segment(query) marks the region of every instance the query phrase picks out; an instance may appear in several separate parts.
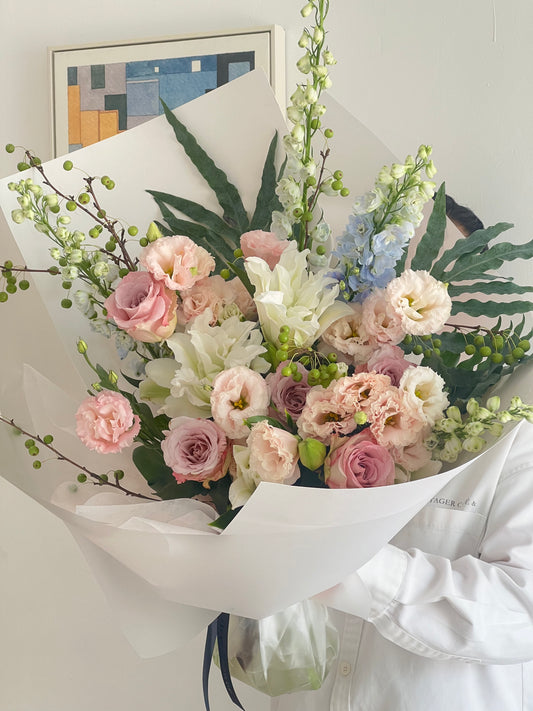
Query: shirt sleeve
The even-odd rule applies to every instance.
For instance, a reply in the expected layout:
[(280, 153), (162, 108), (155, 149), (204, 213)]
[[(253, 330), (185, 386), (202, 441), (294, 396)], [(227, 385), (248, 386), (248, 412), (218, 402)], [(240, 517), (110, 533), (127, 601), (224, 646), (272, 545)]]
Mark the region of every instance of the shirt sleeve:
[[(478, 556), (467, 555), (455, 560), (427, 553), (415, 548), (404, 550), (389, 544), (347, 580), (324, 594), (321, 599), (330, 606), (365, 618), (386, 638), (407, 650), (426, 657), (495, 664), (510, 664), (533, 660), (533, 463), (528, 452), (532, 428), (526, 425), (513, 448), (519, 455), (510, 457), (512, 466), (503, 474), (496, 491)], [(362, 585), (369, 592), (371, 600), (370, 609), (363, 604)]]

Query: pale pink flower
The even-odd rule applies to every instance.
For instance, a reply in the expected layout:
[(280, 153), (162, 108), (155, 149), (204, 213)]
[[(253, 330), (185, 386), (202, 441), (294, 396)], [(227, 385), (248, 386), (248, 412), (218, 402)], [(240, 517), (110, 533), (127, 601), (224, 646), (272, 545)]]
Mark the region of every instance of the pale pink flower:
[(406, 406), (401, 392), (396, 388), (391, 387), (389, 391), (383, 393), (371, 403), (368, 414), (370, 423), (370, 430), (378, 443), (386, 447), (404, 447), (413, 443), (426, 423), (424, 418), (409, 410)]
[(275, 267), (279, 260), (282, 253), (289, 244), (289, 240), (281, 240), (272, 232), (268, 232), (260, 230), (255, 230), (244, 233), (241, 237), (240, 242), (241, 249), (245, 258), (252, 257), (258, 257), (266, 261), (271, 271)]
[(314, 438), (328, 445), (334, 435), (347, 435), (354, 431), (357, 426), (353, 417), (357, 409), (352, 409), (339, 399), (334, 388), (337, 381), (334, 381), (327, 389), (317, 385), (308, 392), (306, 403), (297, 422), (298, 433), (302, 439)]
[(215, 262), (212, 256), (203, 248), (197, 245), (189, 238), (185, 236), (160, 237), (143, 249), (140, 258), (140, 263), (158, 280), (162, 280), (168, 288), (178, 291), (187, 290), (193, 287), (195, 283), (207, 276), (215, 267)]
[(362, 321), (368, 338), (380, 344), (390, 343), (391, 344), (397, 344), (404, 338), (405, 334), (399, 314), (392, 309), (386, 291), (381, 289), (376, 289), (365, 299), (362, 305)]
[(177, 482), (196, 481), (200, 482), (215, 481), (221, 478), (227, 473), (231, 454), (230, 445), (224, 432), (215, 422), (201, 418), (194, 418), (182, 416), (173, 419), (170, 424), (171, 429), (165, 433), (165, 439), (160, 443), (165, 463), (170, 467)]
[(281, 370), (289, 363), (286, 361), (279, 364), (275, 373), (270, 373), (266, 378), (266, 382), (269, 389), (272, 402), (284, 422), (286, 419), (286, 411), (294, 421), (299, 417), (306, 403), (307, 395), (311, 388), (307, 381), (307, 376), (308, 372), (302, 364), (298, 362), (296, 363), (298, 372), (302, 373), (302, 378), (298, 383), (290, 376), (283, 376)]
[(404, 353), (400, 347), (393, 345), (383, 345), (375, 352), (371, 356), (366, 366), (367, 370), (380, 374), (389, 376), (392, 385), (397, 387), (404, 372), (411, 367), (415, 367), (414, 364), (408, 361), (404, 357)]
[(218, 275), (206, 277), (197, 282), (193, 287), (185, 291), (180, 292), (180, 301), (177, 312), (177, 319), (179, 324), (184, 325), (202, 313), (209, 308), (213, 316), (209, 324), (213, 326), (217, 323), (219, 314), (225, 303), (224, 279)]
[(424, 444), (425, 439), (430, 435), (430, 428), (424, 428), (419, 434), (418, 438), (411, 444), (404, 447), (394, 447), (390, 450), (396, 464), (403, 468), (409, 472), (414, 472), (426, 466), (431, 460), (431, 452)]
[(235, 303), (247, 320), (257, 321), (257, 308), (254, 300), (240, 279), (237, 277), (225, 283), (228, 295), (227, 298), (226, 303)]
[(76, 434), (89, 449), (105, 454), (119, 452), (124, 448), (130, 446), (140, 430), (140, 421), (138, 416), (134, 415), (129, 402), (122, 394), (107, 390), (102, 390), (98, 395), (89, 397), (81, 403), (76, 413)]
[(402, 326), (406, 333), (414, 335), (422, 335), (441, 332), (451, 312), (452, 303), (445, 284), (437, 280), (425, 271), (415, 271), (408, 269), (401, 276), (394, 279), (387, 285), (386, 291), (391, 307), (401, 319)]
[(344, 377), (332, 383), (337, 403), (342, 412), (353, 414), (360, 411), (364, 412), (368, 415), (371, 407), (376, 400), (384, 395), (386, 396), (392, 389), (390, 379), (387, 375), (379, 374), (372, 372), (361, 372), (353, 375)]
[(214, 420), (224, 431), (229, 438), (237, 440), (247, 437), (250, 431), (244, 420), (249, 417), (267, 415), (270, 398), (267, 385), (264, 378), (258, 373), (244, 366), (236, 366), (220, 372), (213, 381), (213, 389), (211, 393), (211, 411)]
[(322, 336), (322, 341), (339, 353), (351, 356), (354, 364), (361, 364), (366, 362), (377, 346), (376, 342), (370, 336), (366, 329), (363, 319), (363, 312), (362, 305), (358, 303), (349, 304), (352, 310), (351, 314), (337, 320), (325, 330)]
[(352, 488), (365, 488), (394, 484), (395, 471), (394, 460), (386, 448), (376, 443), (369, 430), (365, 429), (361, 432), (348, 438), (339, 440), (342, 444), (331, 450), (325, 461), (324, 465), (326, 484), (331, 488), (339, 489)]
[(441, 418), (449, 403), (448, 398), (444, 390), (445, 383), (441, 376), (430, 368), (421, 366), (404, 371), (398, 387), (403, 394), (405, 407), (413, 411), (418, 417), (423, 418), (428, 425), (433, 426), (437, 419)]
[(167, 339), (174, 331), (176, 326), (176, 311), (177, 297), (175, 292), (165, 287), (163, 283), (154, 279), (149, 272), (134, 271), (127, 274), (119, 283), (116, 289), (104, 302), (108, 317), (113, 319), (117, 326), (137, 341), (152, 343)]
[(254, 424), (246, 441), (250, 452), (249, 459), (250, 470), (264, 481), (291, 485), (299, 478), (300, 474), (298, 463), (298, 439), (289, 432), (273, 426), (264, 420)]

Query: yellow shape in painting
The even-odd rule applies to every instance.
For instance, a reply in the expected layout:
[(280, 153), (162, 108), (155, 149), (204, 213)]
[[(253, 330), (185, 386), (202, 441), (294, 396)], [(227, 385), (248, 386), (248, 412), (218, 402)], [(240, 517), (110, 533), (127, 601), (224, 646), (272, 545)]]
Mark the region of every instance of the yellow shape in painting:
[(81, 131), (80, 108), (80, 87), (77, 85), (68, 85), (68, 138), (69, 144), (77, 144), (81, 143)]
[(99, 112), (99, 141), (115, 135), (119, 132), (119, 118), (117, 110), (110, 110), (108, 111), (103, 111)]
[(90, 145), (99, 141), (99, 112), (95, 110), (81, 111), (81, 143), (83, 147)]

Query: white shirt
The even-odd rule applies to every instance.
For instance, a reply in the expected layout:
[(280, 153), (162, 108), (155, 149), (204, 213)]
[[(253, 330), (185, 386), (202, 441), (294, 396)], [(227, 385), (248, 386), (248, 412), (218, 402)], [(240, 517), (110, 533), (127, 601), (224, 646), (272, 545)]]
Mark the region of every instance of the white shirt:
[[(273, 700), (272, 711), (452, 711), (533, 711), (533, 608), (533, 427), (525, 422), (517, 427), (506, 451), (488, 465), (469, 467), (448, 484), (389, 544), (347, 581), (320, 596), (333, 608), (332, 615), (342, 637), (338, 660), (320, 690), (287, 695)], [(372, 603), (365, 607), (360, 594), (364, 582)]]

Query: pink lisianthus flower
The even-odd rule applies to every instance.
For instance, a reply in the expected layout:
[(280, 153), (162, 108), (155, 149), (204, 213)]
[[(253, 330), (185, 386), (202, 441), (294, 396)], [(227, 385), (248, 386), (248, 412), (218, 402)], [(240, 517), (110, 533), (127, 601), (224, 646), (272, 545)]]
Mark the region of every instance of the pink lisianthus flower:
[(103, 454), (116, 453), (131, 445), (140, 430), (140, 418), (134, 414), (127, 398), (119, 393), (103, 389), (98, 395), (86, 398), (80, 405), (75, 415), (76, 423), (76, 434), (88, 448)]
[(410, 445), (418, 438), (420, 432), (426, 424), (425, 418), (420, 413), (414, 412), (406, 406), (402, 391), (391, 386), (389, 390), (383, 393), (373, 401), (368, 411), (368, 416), (371, 424), (369, 428), (376, 441), (387, 448), (396, 446), (403, 447)]
[(298, 383), (290, 376), (284, 376), (281, 371), (287, 365), (288, 360), (279, 364), (275, 373), (270, 373), (266, 378), (266, 383), (269, 389), (272, 402), (283, 422), (286, 422), (286, 413), (288, 413), (293, 420), (297, 420), (301, 413), (306, 403), (307, 395), (311, 389), (307, 381), (307, 376), (308, 372), (301, 363), (296, 362), (297, 369), (302, 375), (302, 379)]
[(265, 419), (253, 425), (247, 440), (247, 446), (249, 450), (249, 466), (251, 471), (263, 481), (291, 485), (299, 478), (300, 474), (298, 463), (298, 439), (291, 433), (269, 424)]
[(337, 352), (351, 357), (354, 364), (361, 364), (366, 362), (377, 346), (376, 342), (370, 335), (363, 320), (363, 309), (361, 304), (357, 303), (353, 303), (349, 305), (353, 312), (349, 315), (338, 319), (327, 328), (322, 335), (322, 341)]
[(210, 274), (215, 269), (215, 262), (209, 252), (185, 236), (160, 237), (143, 249), (140, 258), (140, 262), (153, 276), (157, 280), (163, 281), (168, 288), (177, 291), (187, 290), (193, 288), (194, 284)]
[(422, 335), (441, 332), (451, 312), (452, 303), (445, 284), (437, 280), (425, 271), (414, 271), (407, 268), (402, 275), (392, 280), (386, 287), (386, 294), (392, 309), (400, 318), (402, 327), (407, 334)]
[(289, 244), (289, 240), (281, 240), (272, 232), (268, 232), (260, 230), (252, 230), (241, 235), (240, 242), (241, 249), (245, 258), (252, 257), (258, 257), (264, 260), (268, 265), (271, 270), (276, 266), (282, 253)]
[(372, 292), (364, 301), (362, 305), (362, 318), (368, 338), (379, 344), (384, 344), (388, 343), (396, 345), (404, 338), (405, 334), (399, 314), (392, 309), (386, 291), (381, 289), (377, 289)]
[(331, 488), (339, 489), (352, 488), (365, 488), (394, 484), (395, 472), (394, 461), (389, 451), (384, 447), (376, 443), (369, 430), (365, 429), (361, 432), (348, 438), (340, 440), (341, 444), (331, 450), (324, 463), (324, 467), (326, 484)]
[(373, 372), (361, 372), (353, 375), (344, 377), (332, 383), (333, 390), (342, 412), (353, 415), (357, 412), (361, 411), (368, 415), (373, 403), (379, 398), (389, 393), (391, 389), (391, 379), (386, 375)]
[(177, 482), (196, 481), (200, 482), (215, 481), (221, 478), (227, 473), (229, 465), (231, 452), (229, 443), (223, 430), (211, 420), (181, 416), (173, 419), (170, 424), (171, 429), (165, 433), (165, 439), (160, 443), (165, 463), (170, 467)]
[(267, 385), (264, 378), (258, 373), (244, 366), (235, 366), (218, 374), (213, 382), (213, 389), (211, 393), (211, 410), (213, 418), (230, 439), (239, 440), (247, 437), (250, 431), (244, 420), (249, 417), (267, 414), (270, 400)]
[(113, 319), (117, 326), (133, 338), (141, 342), (154, 343), (166, 339), (174, 332), (176, 325), (176, 313), (177, 297), (175, 292), (165, 287), (163, 283), (154, 279), (150, 272), (134, 271), (127, 274), (120, 282), (115, 290), (104, 302), (108, 317)]
[(219, 314), (225, 302), (224, 297), (224, 288), (225, 282), (223, 278), (217, 275), (213, 275), (202, 279), (189, 289), (180, 293), (180, 301), (177, 312), (177, 317), (179, 325), (184, 325), (202, 313), (209, 308), (213, 316), (210, 323), (211, 327), (217, 323)]
[(298, 434), (302, 439), (313, 438), (328, 445), (334, 435), (347, 435), (354, 431), (357, 426), (353, 416), (357, 410), (348, 408), (338, 399), (335, 387), (335, 381), (326, 388), (319, 386), (312, 388), (308, 393), (306, 403), (297, 422)]

